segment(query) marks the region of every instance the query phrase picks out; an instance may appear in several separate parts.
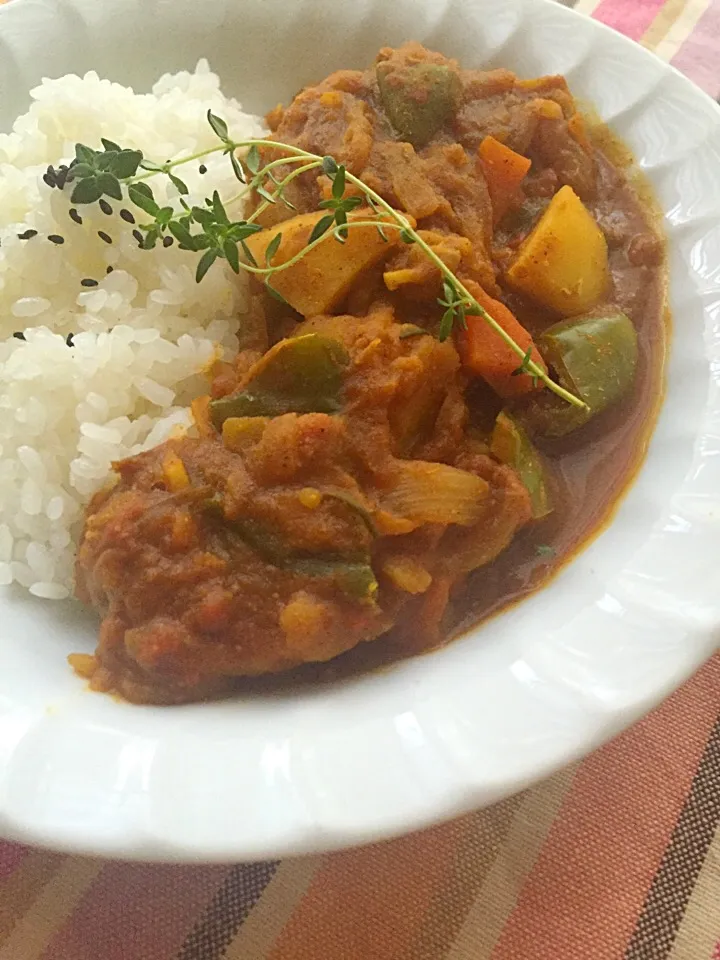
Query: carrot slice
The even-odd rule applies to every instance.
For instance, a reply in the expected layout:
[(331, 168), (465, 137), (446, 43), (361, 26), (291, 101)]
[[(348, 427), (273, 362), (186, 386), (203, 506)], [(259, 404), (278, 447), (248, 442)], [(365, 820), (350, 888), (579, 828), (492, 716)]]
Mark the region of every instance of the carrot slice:
[[(513, 375), (521, 363), (520, 357), (501, 339), (482, 316), (467, 316), (467, 330), (459, 331), (457, 337), (459, 350), (466, 370), (482, 377), (503, 398), (517, 397), (542, 387), (541, 383), (533, 385), (532, 377), (526, 374)], [(531, 358), (545, 371), (546, 366), (534, 343), (530, 334), (503, 303), (492, 298), (475, 281), (467, 280), (463, 282), (475, 299), (524, 351), (532, 349)]]
[(531, 166), (531, 160), (514, 151), (493, 137), (485, 136), (478, 149), (478, 153), (486, 178), (493, 209), (494, 218), (497, 223), (507, 210), (518, 191)]

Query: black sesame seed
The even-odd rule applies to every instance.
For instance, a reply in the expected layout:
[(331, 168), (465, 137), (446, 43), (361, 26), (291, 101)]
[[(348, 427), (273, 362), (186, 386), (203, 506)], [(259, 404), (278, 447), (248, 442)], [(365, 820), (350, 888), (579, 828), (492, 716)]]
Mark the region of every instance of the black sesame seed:
[(86, 278), (81, 280), (81, 285), (85, 287), (94, 287), (98, 286), (98, 282), (94, 279), (90, 278)]
[(143, 244), (143, 236), (142, 234), (138, 229), (134, 230), (132, 235), (136, 239), (139, 244)]
[(204, 175), (207, 171), (207, 167), (203, 164), (202, 163), (199, 167), (199, 173)]
[(69, 216), (74, 222), (81, 225), (83, 221), (81, 216), (75, 208), (71, 208), (69, 211)]
[(29, 229), (18, 235), (18, 239), (23, 240), (27, 240), (31, 239), (37, 235), (38, 231), (33, 229)]
[(13, 337), (19, 340), (24, 341), (26, 340), (25, 334), (22, 332), (13, 332)]
[(49, 235), (47, 239), (54, 244), (61, 245), (65, 242), (63, 237), (59, 235)]
[(106, 232), (102, 231), (98, 231), (98, 236), (105, 242), (109, 244), (113, 243), (112, 239)]
[(163, 239), (163, 247), (170, 247), (173, 243), (173, 237), (171, 236), (165, 236)]
[(69, 333), (66, 339), (66, 345), (71, 348), (74, 344), (73, 343), (73, 339), (74, 333)]
[(106, 274), (108, 274), (112, 273), (114, 269), (113, 266), (109, 265), (106, 269)]
[(134, 217), (132, 213), (128, 210), (124, 208), (120, 210), (120, 217), (126, 222), (133, 224), (136, 222)]
[(107, 215), (111, 215), (113, 211), (111, 206), (103, 197), (99, 201), (99, 206), (102, 212)]

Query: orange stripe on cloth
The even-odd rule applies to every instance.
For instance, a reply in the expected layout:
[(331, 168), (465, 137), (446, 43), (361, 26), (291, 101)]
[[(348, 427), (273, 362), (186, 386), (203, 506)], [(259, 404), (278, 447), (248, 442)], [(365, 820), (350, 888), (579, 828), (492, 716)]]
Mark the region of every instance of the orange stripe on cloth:
[(441, 895), (453, 871), (460, 844), (468, 843), (467, 824), (461, 820), (440, 828), (435, 828), (398, 840), (327, 857), (304, 898), (267, 956), (271, 960), (392, 960), (413, 956), (409, 950), (437, 895)]
[(584, 762), (512, 914), (492, 955), (492, 960), (515, 960), (527, 956), (537, 960), (577, 960), (580, 956), (598, 960), (618, 960), (628, 942), (679, 815), (720, 706), (720, 655), (651, 715)]
[[(533, 867), (553, 822), (572, 783), (577, 767), (573, 766), (559, 773), (523, 794), (521, 803), (493, 865), (484, 880), (445, 960), (487, 960), (508, 918), (514, 909), (519, 892)], [(480, 811), (475, 816), (482, 819), (488, 815), (491, 811)]]
[[(480, 890), (501, 855), (507, 837), (516, 821), (523, 802), (523, 795), (518, 795), (490, 808), (465, 817), (453, 825), (457, 831), (456, 848), (450, 870), (441, 888), (436, 891), (422, 920), (414, 932), (404, 955), (414, 960), (436, 960), (440, 957), (444, 958), (454, 942)], [(423, 860), (419, 861), (415, 868), (421, 871)]]
[(42, 889), (66, 859), (64, 855), (41, 852), (24, 851), (22, 862), (0, 884), (0, 946), (2, 946), (17, 922), (34, 901)]
[[(49, 939), (73, 912), (77, 903), (104, 867), (104, 861), (67, 856), (63, 858), (62, 863), (49, 881), (41, 889), (31, 906), (17, 921), (11, 933), (0, 949), (0, 960), (39, 960)], [(80, 960), (73, 956), (71, 960)]]
[(321, 857), (302, 857), (281, 862), (257, 903), (238, 932), (222, 954), (222, 960), (263, 960), (306, 893), (311, 882), (322, 862)]

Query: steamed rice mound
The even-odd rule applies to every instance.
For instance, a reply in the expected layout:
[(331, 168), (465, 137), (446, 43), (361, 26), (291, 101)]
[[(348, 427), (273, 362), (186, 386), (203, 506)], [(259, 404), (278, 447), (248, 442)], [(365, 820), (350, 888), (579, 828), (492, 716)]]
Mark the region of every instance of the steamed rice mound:
[[(109, 478), (111, 461), (145, 450), (191, 424), (186, 403), (204, 387), (203, 371), (219, 351), (235, 351), (237, 319), (246, 307), (246, 278), (234, 276), (224, 262), (216, 262), (200, 287), (194, 280), (195, 256), (174, 246), (140, 251), (129, 224), (119, 218), (120, 202), (108, 216), (96, 205), (79, 207), (82, 225), (69, 218), (69, 191), (52, 190), (41, 180), (48, 166), (71, 161), (77, 141), (99, 148), (101, 136), (139, 150), (155, 161), (189, 155), (218, 144), (205, 119), (208, 108), (224, 117), (236, 138), (263, 136), (263, 119), (244, 113), (239, 103), (222, 95), (218, 79), (202, 61), (194, 72), (163, 76), (149, 94), (140, 94), (92, 74), (48, 80), (32, 92), (33, 104), (8, 134), (0, 134), (0, 584), (18, 583), (37, 596), (60, 599), (71, 593), (75, 544), (87, 501)], [(202, 161), (208, 171), (203, 175), (195, 162), (181, 168), (190, 191), (188, 202), (201, 204), (216, 189), (225, 197), (239, 192), (227, 158), (215, 153)], [(178, 193), (163, 176), (152, 180), (157, 202), (176, 203)], [(17, 236), (29, 229), (38, 233), (27, 241)], [(88, 277), (99, 282), (89, 289), (80, 282)], [(65, 238), (61, 245), (47, 240), (52, 234)], [(110, 245), (97, 236), (100, 230), (112, 237)]]

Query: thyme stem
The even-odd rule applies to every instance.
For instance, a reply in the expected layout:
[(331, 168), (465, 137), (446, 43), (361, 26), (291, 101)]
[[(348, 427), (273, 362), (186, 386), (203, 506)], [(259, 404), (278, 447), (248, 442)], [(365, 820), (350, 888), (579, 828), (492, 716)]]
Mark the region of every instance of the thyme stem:
[[(298, 147), (263, 138), (236, 141), (231, 139), (224, 121), (208, 112), (208, 121), (221, 143), (163, 164), (147, 165), (140, 175), (143, 158), (139, 151), (125, 151), (110, 141), (102, 140), (112, 175), (107, 186), (106, 168), (95, 163), (100, 154), (80, 144), (76, 148), (76, 169), (81, 178), (72, 197), (74, 202), (95, 203), (105, 192), (117, 199), (122, 197), (120, 181), (126, 186), (131, 201), (153, 217), (153, 223), (140, 226), (136, 232), (143, 246), (151, 248), (168, 230), (185, 250), (203, 251), (196, 276), (199, 283), (216, 258), (225, 258), (236, 273), (241, 269), (264, 278), (269, 292), (279, 296), (269, 283), (271, 277), (290, 268), (330, 236), (341, 242), (351, 228), (374, 225), (380, 232), (389, 227), (400, 230), (404, 241), (417, 245), (439, 271), (444, 281), (446, 313), (440, 328), (441, 340), (450, 333), (456, 317), (464, 324), (466, 314), (479, 316), (522, 361), (518, 371), (527, 374), (573, 406), (587, 410), (586, 403), (550, 378), (548, 374), (481, 305), (401, 212), (394, 209), (383, 197), (331, 157), (322, 157)], [(283, 264), (273, 265), (271, 261), (281, 241), (280, 232), (273, 238), (266, 251), (266, 266), (260, 268), (251, 258), (244, 239), (260, 229), (256, 221), (269, 206), (284, 199), (283, 193), (288, 184), (306, 172), (321, 168), (333, 183), (332, 198), (319, 205), (331, 210), (318, 225), (323, 232)], [(189, 163), (195, 162), (222, 150), (230, 157), (236, 177), (248, 179), (245, 188), (227, 204), (236, 203), (254, 190), (263, 200), (246, 220), (231, 221), (217, 192), (206, 203), (206, 208), (188, 206), (181, 195), (189, 190), (172, 171)], [(145, 182), (159, 173), (167, 175), (178, 188), (185, 213), (178, 216), (171, 206), (161, 207), (155, 201), (150, 187)], [(375, 219), (348, 220), (347, 213), (362, 202), (362, 196), (374, 210)], [(260, 167), (258, 147), (279, 151), (284, 155)], [(278, 182), (271, 171), (288, 164), (297, 166)], [(354, 184), (361, 196), (345, 197), (345, 183)], [(191, 224), (199, 224), (204, 233), (191, 234)], [(244, 248), (246, 260), (239, 260), (238, 243)], [(236, 154), (240, 150), (247, 150), (243, 164)], [(264, 185), (269, 178), (275, 187), (268, 190)]]

